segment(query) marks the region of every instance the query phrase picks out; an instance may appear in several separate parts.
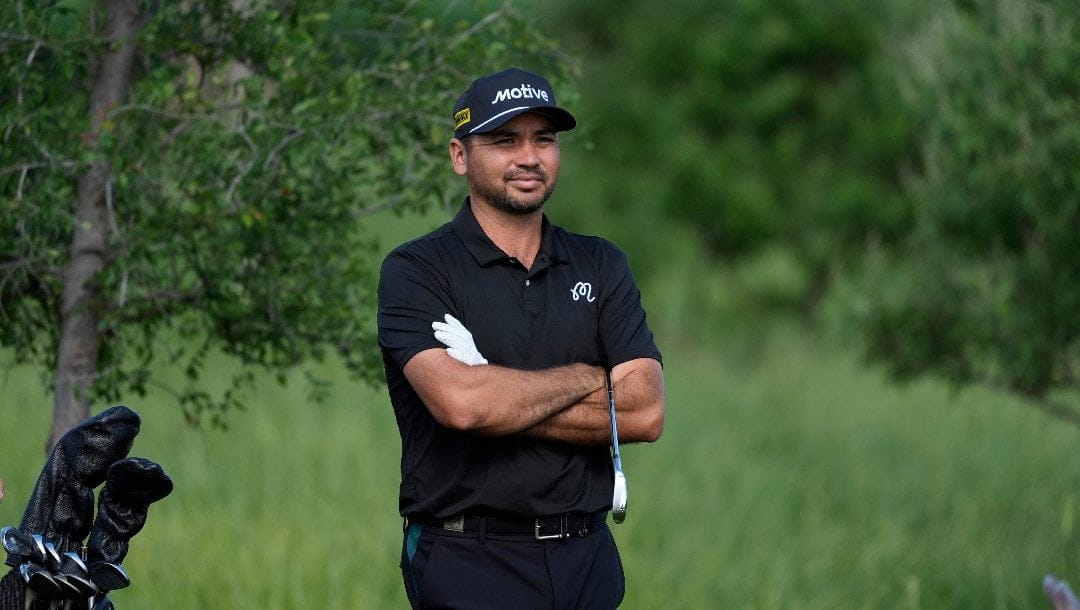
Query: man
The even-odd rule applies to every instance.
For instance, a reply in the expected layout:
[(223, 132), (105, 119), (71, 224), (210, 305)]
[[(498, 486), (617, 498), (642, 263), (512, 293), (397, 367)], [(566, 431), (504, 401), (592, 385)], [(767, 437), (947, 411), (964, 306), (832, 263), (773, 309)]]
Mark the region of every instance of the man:
[(559, 133), (577, 125), (573, 115), (556, 105), (551, 85), (541, 76), (513, 68), (476, 79), (454, 106), (455, 133), (448, 146), (454, 172), (467, 178), (469, 195), (456, 217), (444, 226), (391, 252), (383, 262), (379, 286), (379, 334), (389, 390), (402, 440), (399, 509), (406, 522), (401, 564), (406, 592), (413, 607), (468, 608), (614, 608), (624, 593), (623, 568), (605, 518), (612, 505), (613, 477), (606, 371), (610, 370), (616, 399), (619, 436), (622, 442), (652, 442), (661, 435), (665, 407), (661, 361), (624, 254), (606, 240), (572, 234), (550, 224), (542, 211), (556, 184), (560, 159)]

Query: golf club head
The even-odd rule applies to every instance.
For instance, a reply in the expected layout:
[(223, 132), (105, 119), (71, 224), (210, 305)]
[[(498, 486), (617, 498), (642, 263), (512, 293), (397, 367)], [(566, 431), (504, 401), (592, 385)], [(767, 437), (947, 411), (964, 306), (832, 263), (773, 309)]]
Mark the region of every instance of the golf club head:
[(44, 537), (40, 534), (34, 534), (31, 536), (32, 544), (32, 550), (33, 556), (37, 562), (43, 565), (47, 562), (48, 554), (45, 545)]
[(91, 579), (98, 588), (103, 591), (112, 591), (128, 587), (131, 583), (130, 577), (122, 566), (114, 563), (106, 562), (90, 565)]
[(4, 550), (9, 553), (23, 555), (29, 555), (31, 552), (31, 543), (27, 537), (21, 534), (19, 530), (12, 526), (5, 526), (0, 531), (0, 541), (2, 541)]
[(63, 554), (61, 571), (66, 574), (71, 575), (77, 575), (86, 577), (90, 574), (87, 566), (77, 552), (69, 551)]
[(45, 565), (51, 572), (55, 573), (61, 571), (62, 559), (61, 555), (52, 542), (45, 542), (44, 547), (46, 551)]
[(87, 597), (83, 595), (82, 590), (78, 585), (65, 574), (52, 574), (53, 581), (61, 588), (60, 599), (73, 600)]
[(65, 589), (44, 569), (39, 566), (31, 564), (24, 564), (27, 569), (20, 568), (20, 573), (23, 577), (27, 587), (39, 595), (44, 598), (52, 599), (61, 597)]
[(613, 520), (616, 523), (621, 523), (625, 520), (627, 509), (628, 496), (626, 480), (625, 476), (621, 470), (615, 472), (612, 510)]
[(17, 569), (20, 576), (24, 584), (28, 584), (30, 575), (33, 571), (42, 569), (31, 562), (25, 562), (27, 563), (20, 564)]
[(27, 558), (33, 555), (34, 547), (34, 543), (32, 539), (13, 526), (6, 526), (0, 530), (0, 538), (4, 549), (8, 555), (6, 563), (12, 567), (16, 567)]
[(82, 599), (90, 598), (95, 595), (100, 591), (93, 581), (86, 577), (70, 574), (65, 574), (64, 576), (68, 581), (79, 589), (80, 594), (77, 598)]

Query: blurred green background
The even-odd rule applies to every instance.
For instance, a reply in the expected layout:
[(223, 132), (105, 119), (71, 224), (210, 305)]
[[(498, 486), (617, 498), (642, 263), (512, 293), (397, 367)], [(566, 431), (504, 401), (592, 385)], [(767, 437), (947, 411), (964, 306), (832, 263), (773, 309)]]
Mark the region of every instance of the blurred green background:
[[(603, 235), (625, 248), (665, 360), (669, 416), (659, 443), (625, 448), (631, 507), (626, 523), (614, 527), (628, 578), (625, 608), (1047, 608), (1040, 581), (1049, 572), (1080, 583), (1078, 493), (1076, 360), (1080, 353), (1080, 20), (1070, 2), (1050, 0), (853, 1), (767, 0), (601, 2), (266, 3), (298, 18), (268, 22), (288, 34), (309, 10), (364, 24), (368, 14), (397, 14), (423, 37), (466, 31), (486, 62), (548, 71), (580, 127), (562, 136), (562, 174), (548, 214), (570, 230)], [(126, 563), (134, 585), (112, 595), (119, 608), (398, 608), (407, 606), (399, 579), (400, 521), (396, 514), (399, 440), (385, 388), (358, 380), (355, 354), (339, 354), (295, 368), (257, 370), (242, 405), (220, 414), (229, 427), (190, 427), (170, 388), (189, 383), (184, 366), (152, 362), (155, 383), (116, 398), (144, 416), (133, 453), (159, 461), (177, 484), (174, 494), (155, 506)], [(42, 464), (51, 411), (44, 370), (1, 351), (0, 470), (6, 489), (0, 524), (16, 524)], [(405, 184), (400, 207), (360, 219), (367, 246), (356, 254), (370, 267), (392, 246), (446, 221), (464, 192), (440, 157), (447, 136), (418, 123), (366, 151), (393, 168), (410, 137), (431, 140), (419, 163), (439, 189)], [(227, 392), (243, 366), (215, 350), (206, 356), (197, 384), (209, 394)], [(351, 159), (345, 154), (294, 187), (306, 193), (349, 183)], [(468, 29), (491, 15), (509, 13), (516, 21), (504, 29)], [(14, 201), (19, 172), (4, 171), (0, 193)], [(381, 188), (350, 187), (332, 197), (382, 197)], [(8, 129), (3, 167), (17, 162), (15, 130)], [(153, 221), (163, 234), (175, 231), (166, 207)], [(401, 73), (442, 60), (423, 51)], [(0, 107), (14, 117), (15, 96), (5, 86)], [(24, 54), (3, 64), (13, 84)], [(14, 232), (22, 208), (11, 207), (4, 227)], [(14, 56), (20, 42), (9, 35), (0, 40)], [(183, 344), (183, 331), (166, 329), (167, 340)], [(326, 79), (332, 70), (320, 63), (307, 68)], [(448, 92), (468, 86), (443, 75)], [(176, 153), (173, 162), (203, 163)]]

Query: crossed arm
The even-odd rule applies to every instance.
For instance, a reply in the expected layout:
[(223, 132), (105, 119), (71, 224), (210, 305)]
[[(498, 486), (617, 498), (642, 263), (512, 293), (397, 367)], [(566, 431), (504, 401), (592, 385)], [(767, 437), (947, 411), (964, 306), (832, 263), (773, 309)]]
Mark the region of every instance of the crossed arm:
[[(650, 358), (640, 358), (616, 365), (612, 370), (612, 380), (616, 402), (616, 414), (620, 442), (654, 442), (662, 433), (665, 411), (664, 382), (662, 368), (659, 362)], [(556, 413), (526, 430), (524, 434), (540, 438), (583, 445), (610, 444), (611, 436), (608, 396), (605, 384), (598, 394), (594, 391), (568, 408)]]
[[(611, 433), (604, 368), (580, 363), (533, 371), (525, 371), (494, 365), (470, 366), (448, 355), (446, 350), (434, 348), (420, 352), (405, 364), (404, 373), (437, 421), (448, 427), (480, 435), (496, 436), (522, 434), (538, 438), (584, 445), (609, 444)], [(649, 358), (640, 358), (619, 364), (612, 369), (620, 442), (651, 442), (659, 438), (663, 427), (665, 404), (661, 363)]]

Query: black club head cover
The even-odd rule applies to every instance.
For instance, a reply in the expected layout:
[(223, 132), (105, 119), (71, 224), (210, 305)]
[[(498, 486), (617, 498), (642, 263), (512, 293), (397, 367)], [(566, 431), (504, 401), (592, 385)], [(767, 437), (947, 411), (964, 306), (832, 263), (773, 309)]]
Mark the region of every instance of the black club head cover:
[(81, 542), (90, 532), (94, 501), (93, 489), (105, 481), (107, 471), (112, 464), (127, 455), (140, 428), (140, 419), (137, 413), (123, 406), (115, 406), (83, 421), (61, 437), (47, 459), (25, 509), (19, 529), (25, 534), (38, 533), (55, 544), (60, 553), (81, 547)]
[(86, 562), (92, 572), (103, 563), (121, 564), (127, 553), (130, 539), (141, 530), (145, 523), (149, 504), (166, 497), (173, 490), (173, 484), (160, 465), (145, 458), (131, 457), (115, 462), (109, 469), (105, 486), (99, 495), (98, 512), (89, 536)]

